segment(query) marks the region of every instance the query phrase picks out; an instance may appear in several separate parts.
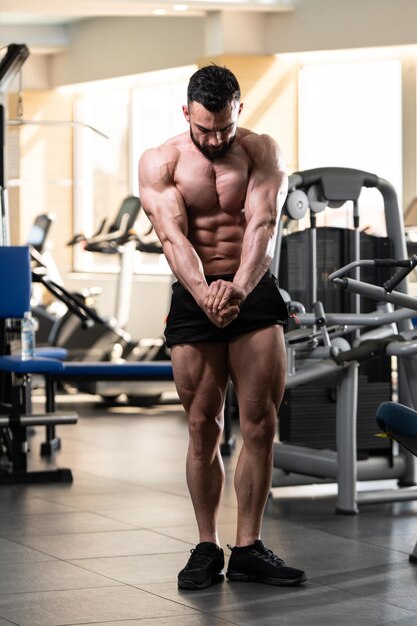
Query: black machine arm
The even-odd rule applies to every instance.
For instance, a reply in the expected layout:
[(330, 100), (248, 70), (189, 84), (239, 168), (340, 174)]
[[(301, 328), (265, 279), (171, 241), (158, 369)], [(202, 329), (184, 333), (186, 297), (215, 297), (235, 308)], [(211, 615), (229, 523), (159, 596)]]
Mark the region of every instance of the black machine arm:
[(51, 294), (66, 305), (68, 309), (82, 321), (82, 326), (86, 328), (90, 328), (94, 326), (95, 323), (103, 324), (103, 320), (94, 309), (85, 304), (83, 297), (81, 295), (67, 291), (63, 286), (56, 283), (52, 280), (38, 273), (36, 273), (33, 278), (38, 282), (42, 283)]
[(408, 259), (374, 259), (354, 261), (340, 268), (329, 275), (329, 280), (347, 289), (350, 280), (346, 276), (349, 272), (357, 268), (373, 266), (399, 268), (383, 285), (382, 287), (386, 293), (390, 293), (396, 286), (405, 279), (417, 265), (417, 255), (413, 255)]
[[(417, 265), (417, 255), (413, 255), (410, 259), (379, 259), (355, 261), (344, 266), (329, 275), (329, 280), (346, 290), (355, 293), (378, 300), (388, 302), (415, 310), (417, 310), (417, 298), (404, 293), (394, 290)], [(347, 277), (346, 274), (357, 267), (372, 266), (379, 266), (390, 267), (399, 267), (400, 269), (389, 279), (381, 286), (375, 285)]]
[(416, 267), (417, 263), (417, 255), (413, 255), (409, 260), (402, 262), (397, 262), (396, 266), (401, 268), (383, 284), (383, 287), (388, 294)]

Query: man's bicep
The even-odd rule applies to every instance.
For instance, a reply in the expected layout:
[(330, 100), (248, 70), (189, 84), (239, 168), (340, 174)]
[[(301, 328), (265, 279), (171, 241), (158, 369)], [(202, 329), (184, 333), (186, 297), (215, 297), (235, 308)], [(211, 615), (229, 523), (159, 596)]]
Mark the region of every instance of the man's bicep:
[(141, 189), (141, 200), (145, 211), (162, 243), (169, 242), (174, 243), (177, 238), (187, 234), (187, 216), (184, 201), (175, 186), (157, 184), (150, 186), (143, 186)]
[(248, 220), (255, 215), (269, 216), (272, 218), (276, 217), (284, 202), (287, 192), (288, 184), (288, 180), (281, 152), (276, 143), (269, 137), (263, 136), (255, 147), (253, 154), (253, 160), (245, 204), (245, 208)]
[(264, 172), (253, 172), (249, 183), (247, 195), (245, 203), (245, 213), (247, 221), (253, 218), (275, 220), (278, 216), (278, 211), (279, 203), (278, 198), (281, 185), (281, 179), (276, 172)]
[(184, 200), (176, 187), (172, 176), (169, 156), (159, 149), (145, 152), (139, 163), (139, 191), (142, 205), (154, 228), (161, 240), (166, 238), (172, 232), (178, 231), (186, 233), (187, 229), (187, 217)]

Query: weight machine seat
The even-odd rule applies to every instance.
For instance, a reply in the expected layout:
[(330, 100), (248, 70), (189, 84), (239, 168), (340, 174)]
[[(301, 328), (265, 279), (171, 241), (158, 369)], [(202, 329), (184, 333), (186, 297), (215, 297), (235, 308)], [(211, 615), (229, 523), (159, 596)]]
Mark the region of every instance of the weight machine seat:
[(377, 410), (376, 419), (378, 425), (381, 430), (396, 440), (413, 454), (417, 457), (417, 411), (398, 403), (388, 401), (381, 404)]
[(169, 380), (173, 379), (172, 365), (170, 361), (155, 361), (149, 362), (145, 361), (103, 362), (78, 362), (71, 361), (61, 363), (62, 367), (51, 373), (51, 377), (65, 380), (70, 379), (83, 379), (88, 378), (96, 380)]
[(381, 430), (394, 436), (396, 434), (405, 435), (417, 438), (417, 411), (398, 403), (388, 401), (381, 404), (377, 410), (376, 419), (377, 423)]
[[(410, 452), (417, 457), (417, 411), (401, 404), (387, 401), (381, 404), (377, 410), (376, 419), (379, 428), (401, 444)], [(409, 561), (417, 565), (417, 543), (409, 556)]]

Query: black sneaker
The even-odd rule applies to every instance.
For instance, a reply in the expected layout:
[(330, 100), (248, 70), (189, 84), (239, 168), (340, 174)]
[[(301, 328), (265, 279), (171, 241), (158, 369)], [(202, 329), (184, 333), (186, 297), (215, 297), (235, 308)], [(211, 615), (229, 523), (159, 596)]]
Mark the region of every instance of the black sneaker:
[(259, 582), (273, 585), (294, 586), (306, 581), (306, 575), (304, 571), (287, 566), (284, 561), (277, 556), (270, 550), (266, 548), (261, 540), (256, 540), (255, 543), (249, 546), (232, 548), (228, 546), (232, 553), (229, 560), (228, 569), (226, 573), (227, 578), (232, 581), (249, 582)]
[(224, 577), (223, 569), (224, 565), (224, 555), (223, 550), (213, 543), (209, 542), (202, 542), (197, 545), (196, 548), (191, 550), (191, 555), (184, 569), (179, 572), (178, 577), (178, 587), (184, 589), (204, 589), (223, 581)]

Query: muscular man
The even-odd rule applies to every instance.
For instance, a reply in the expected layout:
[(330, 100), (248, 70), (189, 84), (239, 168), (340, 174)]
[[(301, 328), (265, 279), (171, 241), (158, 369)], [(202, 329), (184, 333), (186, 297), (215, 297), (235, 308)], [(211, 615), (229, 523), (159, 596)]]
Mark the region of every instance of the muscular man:
[(224, 470), (219, 448), (223, 426), (223, 408), (229, 376), (233, 382), (237, 394), (243, 443), (235, 473), (235, 485), (238, 507), (236, 545), (232, 549), (226, 576), (233, 581), (253, 581), (279, 585), (297, 585), (306, 579), (304, 572), (288, 566), (262, 543), (260, 536), (263, 514), (271, 483), (273, 446), (278, 409), (285, 386), (286, 360), (282, 325), (287, 323), (287, 311), (278, 289), (277, 282), (268, 269), (273, 255), (278, 215), (287, 193), (287, 180), (280, 150), (273, 138), (238, 127), (238, 119), (243, 106), (236, 77), (226, 68), (210, 65), (199, 70), (191, 77), (188, 87), (188, 101), (183, 111), (190, 130), (143, 154), (139, 164), (140, 199), (162, 244), (164, 253), (176, 279), (166, 329), (166, 339), (171, 352), (175, 383), (189, 422), (189, 446), (186, 465), (187, 482), (196, 516), (200, 539), (187, 564), (178, 576), (179, 588), (203, 589), (223, 579), (224, 556), (217, 533), (217, 519), (224, 482)]

